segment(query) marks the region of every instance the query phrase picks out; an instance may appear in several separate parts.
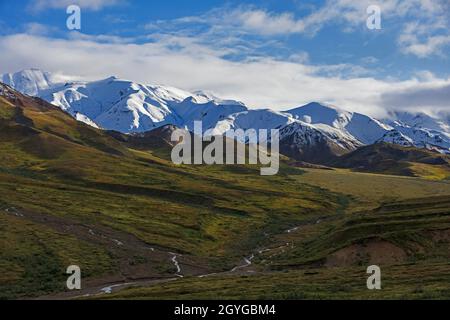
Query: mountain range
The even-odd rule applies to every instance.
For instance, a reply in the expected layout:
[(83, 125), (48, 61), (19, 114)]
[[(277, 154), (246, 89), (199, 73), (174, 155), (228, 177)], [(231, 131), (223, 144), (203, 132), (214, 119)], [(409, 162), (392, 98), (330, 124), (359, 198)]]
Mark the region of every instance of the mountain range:
[(327, 104), (315, 102), (281, 112), (268, 109), (251, 109), (239, 101), (219, 98), (210, 93), (200, 92), (190, 92), (171, 87), (158, 85), (147, 85), (112, 77), (97, 81), (78, 81), (63, 83), (50, 73), (35, 69), (30, 69), (11, 74), (0, 75), (0, 81), (27, 95), (39, 97), (60, 108), (76, 119), (97, 128), (116, 131), (127, 134), (135, 134), (147, 132), (170, 125), (192, 131), (194, 121), (202, 121), (204, 130), (212, 130), (213, 134), (220, 135), (231, 129), (280, 129), (280, 148), (282, 153), (303, 161), (319, 163), (331, 157), (346, 154), (359, 148), (379, 142), (385, 142), (402, 146), (424, 148), (444, 154), (450, 154), (450, 122), (448, 118), (438, 118), (423, 113), (393, 112), (385, 119), (376, 119), (372, 117)]

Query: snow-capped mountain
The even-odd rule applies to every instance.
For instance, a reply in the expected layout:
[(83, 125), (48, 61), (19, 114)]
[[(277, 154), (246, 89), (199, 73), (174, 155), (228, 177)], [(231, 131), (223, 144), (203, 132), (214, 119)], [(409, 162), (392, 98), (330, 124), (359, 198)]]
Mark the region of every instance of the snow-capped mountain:
[(376, 142), (385, 142), (393, 144), (402, 145), (400, 146), (410, 147), (414, 146), (414, 142), (412, 139), (395, 129), (388, 132), (381, 138)]
[(364, 145), (348, 133), (324, 124), (317, 126), (302, 122), (296, 121), (280, 129), (280, 152), (295, 159), (300, 159), (304, 161), (315, 163), (325, 163), (333, 159), (337, 156), (343, 155)]
[(334, 106), (314, 102), (304, 106), (286, 111), (291, 114), (296, 118), (311, 124), (324, 124), (351, 135), (364, 144), (372, 144), (388, 131), (393, 129), (392, 127), (388, 126), (373, 118), (362, 114), (346, 111)]
[[(406, 141), (402, 138), (403, 143), (407, 143), (407, 141), (413, 146), (421, 148), (425, 148), (442, 153), (450, 153), (450, 127), (448, 119), (444, 117), (440, 118), (431, 116), (424, 113), (419, 113), (415, 114), (406, 112), (395, 112), (390, 114), (391, 118), (384, 121), (388, 123), (393, 127), (396, 134), (392, 133), (397, 137), (399, 133), (408, 140)], [(386, 142), (391, 142), (387, 138)], [(395, 142), (398, 139), (394, 139)], [(399, 142), (398, 144), (403, 144)]]
[(168, 125), (173, 125), (193, 131), (194, 121), (203, 121), (203, 130), (209, 130), (213, 134), (223, 134), (232, 129), (280, 129), (281, 142), (291, 148), (292, 153), (303, 154), (315, 145), (315, 153), (325, 150), (338, 155), (351, 151), (361, 146), (383, 141), (407, 146), (411, 145), (438, 151), (442, 153), (450, 153), (450, 128), (448, 118), (442, 120), (423, 114), (396, 113), (381, 121), (359, 113), (350, 112), (335, 106), (314, 102), (301, 107), (282, 112), (265, 109), (258, 110), (248, 109), (242, 102), (219, 98), (210, 93), (202, 92), (190, 92), (167, 86), (139, 84), (135, 82), (114, 77), (92, 82), (61, 82), (49, 73), (34, 69), (0, 76), (3, 82), (23, 93), (40, 97), (68, 112), (75, 118), (92, 126), (124, 133), (142, 133)]
[(79, 82), (67, 83), (62, 86), (56, 86), (42, 92), (40, 96), (44, 99), (73, 115), (83, 115), (85, 119), (96, 124), (101, 128), (128, 133), (149, 131), (167, 124), (181, 125), (181, 119), (170, 109), (169, 104), (173, 102), (181, 102), (190, 95), (186, 92), (173, 88), (157, 86), (147, 86), (111, 77), (103, 80), (91, 82)]
[[(215, 128), (219, 122), (233, 115), (248, 110), (243, 104), (228, 100), (221, 100), (211, 96), (208, 97), (215, 100), (205, 100), (205, 96), (193, 96), (190, 96), (178, 103), (170, 103), (171, 109), (177, 116), (180, 120), (178, 125), (186, 128), (192, 131), (194, 128), (194, 121), (198, 121), (201, 120), (203, 124), (204, 130)], [(215, 132), (215, 134), (220, 134), (224, 132)]]
[(194, 120), (202, 120), (206, 128), (214, 127), (218, 120), (223, 119), (228, 115), (248, 109), (241, 103), (236, 101), (219, 99), (211, 95), (200, 93), (193, 94), (173, 87), (154, 85), (145, 85), (126, 80), (111, 77), (103, 80), (90, 82), (73, 82), (54, 86), (46, 90), (40, 91), (40, 97), (59, 107), (85, 123), (94, 124), (105, 129), (119, 131), (125, 133), (137, 133), (149, 131), (168, 124), (185, 127), (189, 130), (193, 129)]
[(232, 114), (225, 118), (218, 121), (213, 129), (213, 134), (220, 135), (218, 134), (223, 134), (229, 130), (234, 129), (234, 130), (241, 129), (245, 130), (251, 128), (256, 130), (263, 129), (278, 129), (296, 121), (290, 114), (275, 111), (267, 109), (255, 110), (250, 110), (245, 107), (245, 110)]
[(389, 123), (394, 127), (401, 126), (406, 126), (416, 128), (423, 128), (440, 132), (445, 134), (450, 137), (450, 118), (446, 115), (442, 114), (435, 116), (428, 115), (422, 112), (418, 113), (402, 112), (391, 112), (388, 119), (384, 120)]
[(58, 81), (55, 76), (47, 72), (44, 72), (38, 69), (29, 69), (27, 70), (23, 70), (19, 72), (0, 75), (0, 81), (10, 86), (20, 92), (32, 96), (39, 96), (42, 90), (46, 90), (55, 86)]
[(419, 128), (406, 125), (402, 126), (396, 126), (395, 129), (396, 130), (412, 140), (415, 147), (422, 148), (426, 148), (430, 150), (434, 150), (443, 153), (450, 153), (450, 139), (445, 133), (425, 128)]

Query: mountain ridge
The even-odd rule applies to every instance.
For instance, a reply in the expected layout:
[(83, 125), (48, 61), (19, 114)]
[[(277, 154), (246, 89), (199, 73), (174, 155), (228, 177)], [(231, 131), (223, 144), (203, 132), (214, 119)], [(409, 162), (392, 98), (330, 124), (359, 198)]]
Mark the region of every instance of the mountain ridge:
[[(198, 92), (190, 92), (172, 87), (157, 85), (146, 85), (113, 77), (95, 81), (80, 81), (55, 84), (53, 81), (43, 81), (54, 78), (51, 74), (36, 69), (1, 76), (1, 79), (22, 79), (22, 81), (11, 82), (11, 86), (26, 94), (31, 92), (66, 111), (76, 119), (92, 126), (108, 130), (113, 130), (125, 133), (141, 133), (153, 130), (166, 125), (172, 125), (192, 131), (194, 121), (203, 121), (203, 130), (210, 130), (215, 134), (222, 134), (231, 129), (284, 129), (280, 138), (284, 141), (298, 142), (293, 149), (309, 148), (300, 143), (306, 139), (298, 139), (304, 132), (305, 128), (315, 128), (309, 132), (322, 136), (316, 142), (321, 141), (325, 144), (336, 146), (331, 150), (339, 150), (335, 155), (351, 152), (357, 147), (382, 141), (404, 145), (412, 145), (442, 153), (450, 154), (450, 134), (448, 123), (423, 115), (419, 118), (406, 114), (397, 113), (390, 119), (379, 120), (360, 113), (347, 111), (342, 108), (317, 102), (284, 111), (276, 111), (268, 109), (250, 109), (243, 102), (215, 97), (212, 93)], [(301, 131), (295, 133), (294, 127)]]

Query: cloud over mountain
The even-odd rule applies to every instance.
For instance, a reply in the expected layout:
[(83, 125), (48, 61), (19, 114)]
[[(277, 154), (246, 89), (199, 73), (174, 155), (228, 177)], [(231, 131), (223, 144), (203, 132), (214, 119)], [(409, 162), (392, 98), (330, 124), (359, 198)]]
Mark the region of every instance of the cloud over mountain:
[[(270, 106), (278, 110), (317, 100), (344, 106), (350, 110), (373, 115), (381, 115), (385, 113), (386, 98), (392, 104), (407, 105), (410, 100), (407, 95), (397, 95), (396, 92), (425, 90), (430, 87), (450, 85), (450, 79), (437, 79), (383, 80), (365, 76), (349, 76), (341, 73), (342, 67), (346, 71), (352, 67), (319, 66), (292, 61), (283, 61), (268, 57), (237, 61), (227, 60), (220, 51), (198, 43), (193, 38), (162, 38), (155, 42), (146, 42), (141, 44), (123, 43), (106, 39), (99, 40), (94, 37), (83, 38), (59, 39), (23, 34), (16, 34), (10, 36), (0, 37), (0, 46), (2, 53), (0, 57), (0, 65), (8, 67), (7, 72), (36, 66), (57, 73), (63, 71), (69, 75), (74, 75), (93, 80), (114, 74), (122, 78), (132, 79), (144, 83), (163, 83), (193, 91), (201, 89), (211, 91), (221, 96), (237, 98), (252, 107), (261, 107)], [(324, 69), (329, 71), (323, 75)]]

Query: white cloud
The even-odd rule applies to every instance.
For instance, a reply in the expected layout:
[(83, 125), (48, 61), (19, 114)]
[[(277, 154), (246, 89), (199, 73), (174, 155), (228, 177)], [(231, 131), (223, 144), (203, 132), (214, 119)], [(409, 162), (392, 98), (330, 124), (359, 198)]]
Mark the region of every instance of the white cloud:
[[(0, 72), (11, 72), (25, 68), (36, 67), (53, 72), (75, 75), (94, 80), (113, 75), (149, 84), (154, 83), (161, 83), (189, 90), (207, 90), (225, 98), (232, 98), (241, 100), (254, 107), (269, 107), (280, 110), (300, 105), (312, 101), (320, 101), (332, 103), (352, 110), (374, 115), (383, 115), (387, 107), (395, 109), (395, 104), (406, 105), (410, 99), (408, 95), (412, 92), (424, 92), (429, 89), (450, 86), (450, 79), (439, 79), (426, 72), (419, 77), (404, 81), (388, 80), (379, 80), (361, 75), (356, 65), (332, 65), (314, 66), (301, 59), (281, 61), (271, 58), (254, 58), (237, 61), (230, 61), (224, 58), (224, 52), (198, 43), (192, 38), (172, 37), (164, 36), (155, 41), (141, 44), (127, 43), (127, 41), (100, 41), (94, 37), (77, 36), (71, 39), (53, 39), (35, 35), (17, 34), (0, 38), (0, 64), (4, 69)], [(430, 101), (420, 100), (422, 108), (446, 108), (447, 104), (430, 99)], [(407, 93), (391, 98), (398, 92)]]
[[(336, 26), (344, 32), (355, 32), (356, 30), (369, 32), (366, 26), (368, 15), (366, 9), (371, 5), (379, 5), (381, 10), (383, 28), (387, 30), (398, 34), (398, 42), (401, 52), (408, 54), (413, 54), (421, 58), (441, 54), (441, 50), (449, 44), (450, 38), (448, 31), (450, 27), (449, 22), (450, 2), (446, 0), (334, 0), (327, 0), (324, 5), (300, 16), (296, 16), (292, 13), (288, 12), (275, 13), (252, 6), (242, 6), (235, 8), (225, 7), (212, 10), (200, 16), (194, 16), (153, 23), (146, 25), (149, 31), (165, 32), (173, 34), (193, 34), (218, 39), (225, 34), (236, 36), (253, 35), (267, 38), (277, 36), (300, 34), (312, 37), (329, 24)], [(208, 31), (198, 31), (199, 25)], [(192, 25), (192, 30), (188, 28)]]
[[(212, 10), (202, 16), (181, 18), (169, 21), (160, 21), (159, 25), (172, 23), (176, 25), (193, 23), (197, 24), (201, 23), (228, 28), (234, 28), (246, 32), (268, 36), (300, 33), (313, 35), (328, 24), (348, 26), (360, 26), (360, 29), (366, 28), (366, 21), (368, 17), (366, 10), (370, 5), (380, 5), (383, 18), (389, 19), (408, 16), (413, 17), (430, 17), (440, 13), (446, 0), (416, 0), (361, 0), (357, 1), (349, 0), (327, 0), (323, 6), (314, 9), (309, 13), (297, 17), (291, 12), (274, 13), (254, 6), (242, 6), (235, 8), (225, 7)], [(148, 27), (152, 27), (156, 24), (149, 24)]]
[(25, 25), (25, 27), (26, 33), (34, 35), (46, 35), (50, 33), (53, 29), (52, 28), (42, 24), (38, 23), (29, 23)]
[(301, 20), (295, 19), (293, 15), (289, 13), (273, 14), (267, 12), (263, 10), (235, 10), (228, 13), (225, 17), (225, 23), (234, 23), (244, 30), (259, 33), (265, 35), (274, 35), (290, 33), (301, 33), (305, 31), (305, 23)]
[(288, 60), (292, 62), (303, 63), (307, 63), (310, 61), (310, 57), (308, 53), (304, 51), (300, 51), (296, 53), (289, 56), (288, 59)]
[(99, 10), (105, 7), (110, 6), (116, 5), (124, 1), (122, 0), (32, 0), (28, 8), (33, 11), (41, 11), (47, 9), (55, 9), (66, 8), (71, 5), (79, 5), (82, 9), (95, 10)]
[(407, 54), (412, 54), (420, 58), (425, 58), (434, 55), (443, 55), (442, 49), (450, 44), (450, 35), (448, 31), (449, 26), (447, 22), (441, 19), (437, 19), (428, 23), (428, 24), (416, 22), (408, 23), (400, 35), (398, 41), (403, 52)]
[(429, 36), (424, 42), (420, 42), (420, 41), (417, 37), (413, 36), (410, 41), (405, 41), (401, 43), (404, 44), (403, 52), (413, 54), (421, 58), (427, 57), (431, 55), (443, 55), (442, 49), (450, 44), (450, 35), (445, 36), (443, 35), (438, 36)]

